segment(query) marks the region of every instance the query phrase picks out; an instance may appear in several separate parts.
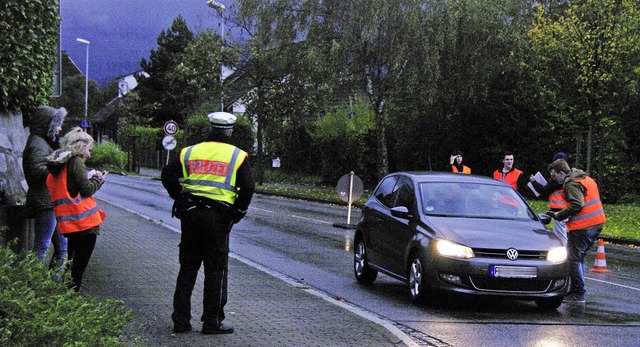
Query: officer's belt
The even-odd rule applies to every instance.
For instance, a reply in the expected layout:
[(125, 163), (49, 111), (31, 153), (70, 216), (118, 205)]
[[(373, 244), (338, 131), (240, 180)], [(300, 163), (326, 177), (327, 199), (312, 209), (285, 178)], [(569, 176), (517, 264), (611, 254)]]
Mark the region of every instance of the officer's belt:
[(194, 208), (209, 209), (216, 209), (221, 208), (225, 210), (230, 211), (232, 206), (229, 203), (225, 202), (187, 194), (184, 194), (184, 201), (186, 204), (186, 212)]

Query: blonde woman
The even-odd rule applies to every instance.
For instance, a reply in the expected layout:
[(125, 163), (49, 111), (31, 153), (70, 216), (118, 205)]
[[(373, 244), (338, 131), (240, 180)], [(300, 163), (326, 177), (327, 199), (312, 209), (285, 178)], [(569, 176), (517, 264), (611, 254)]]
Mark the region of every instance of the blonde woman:
[(107, 171), (95, 171), (87, 172), (85, 162), (93, 148), (94, 142), (92, 137), (79, 127), (74, 127), (63, 137), (60, 149), (53, 152), (47, 159), (47, 167), (50, 173), (47, 179), (47, 186), (50, 192), (59, 232), (68, 239), (68, 258), (71, 262), (71, 273), (72, 281), (69, 287), (76, 291), (80, 290), (83, 275), (94, 249), (99, 229), (105, 216), (103, 211), (98, 208), (95, 200), (92, 195), (100, 189), (107, 175)]

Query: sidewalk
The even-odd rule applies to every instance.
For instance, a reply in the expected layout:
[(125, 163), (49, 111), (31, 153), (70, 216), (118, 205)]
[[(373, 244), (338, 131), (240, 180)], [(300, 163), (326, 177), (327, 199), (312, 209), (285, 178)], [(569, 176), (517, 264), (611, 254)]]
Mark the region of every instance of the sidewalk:
[(178, 270), (178, 247), (180, 236), (174, 231), (102, 201), (98, 201), (99, 206), (106, 212), (107, 216), (83, 281), (83, 293), (122, 300), (134, 314), (131, 332), (132, 336), (142, 336), (139, 345), (150, 346), (391, 346), (405, 345), (400, 338), (381, 325), (367, 319), (233, 258), (229, 260), (229, 291), (225, 323), (233, 325), (236, 331), (229, 335), (200, 335), (201, 324), (199, 320), (202, 310), (202, 286), (203, 270), (200, 271), (192, 300), (192, 323), (194, 331), (184, 334), (173, 334), (171, 318), (173, 292)]

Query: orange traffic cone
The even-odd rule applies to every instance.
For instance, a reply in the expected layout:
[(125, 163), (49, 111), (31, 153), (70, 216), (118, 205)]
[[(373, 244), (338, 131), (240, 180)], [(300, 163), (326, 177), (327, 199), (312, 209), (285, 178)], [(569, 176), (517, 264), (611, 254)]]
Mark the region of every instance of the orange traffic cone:
[(599, 239), (597, 251), (595, 257), (595, 261), (594, 268), (593, 268), (589, 270), (590, 272), (603, 273), (612, 273), (613, 271), (607, 269), (606, 262), (606, 257), (604, 247), (604, 243), (603, 239)]

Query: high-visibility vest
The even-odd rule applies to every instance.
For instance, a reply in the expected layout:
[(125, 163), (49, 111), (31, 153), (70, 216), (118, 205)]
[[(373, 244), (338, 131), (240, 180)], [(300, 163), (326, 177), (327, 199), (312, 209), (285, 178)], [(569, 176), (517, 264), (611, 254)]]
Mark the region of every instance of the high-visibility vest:
[[(465, 174), (471, 174), (471, 169), (468, 167), (463, 165), (463, 169), (462, 173)], [(455, 173), (460, 173), (455, 165), (452, 165), (452, 172)]]
[(46, 181), (47, 186), (49, 190), (57, 223), (57, 228), (61, 234), (65, 234), (83, 231), (101, 225), (105, 216), (104, 212), (98, 208), (95, 200), (92, 196), (88, 197), (83, 197), (78, 193), (76, 197), (71, 197), (67, 188), (67, 167), (66, 165), (58, 175), (49, 174)]
[(504, 180), (503, 177), (502, 170), (496, 170), (493, 175), (493, 178), (499, 180), (503, 181), (511, 185), (514, 189), (518, 189), (517, 183), (519, 176), (524, 173), (520, 170), (514, 168), (505, 175)]
[(568, 204), (565, 199), (564, 197), (564, 193), (563, 189), (558, 189), (560, 190), (556, 190), (549, 195), (549, 201), (548, 205), (549, 209), (554, 210), (559, 210), (563, 209), (568, 206)]
[(182, 192), (210, 199), (225, 202), (233, 205), (237, 196), (237, 190), (235, 186), (237, 171), (249, 154), (232, 145), (224, 143), (208, 141), (185, 148), (181, 151), (180, 159), (182, 164), (184, 181)]
[[(575, 215), (570, 217), (566, 223), (567, 229), (570, 230), (578, 230), (605, 223), (606, 218), (596, 182), (591, 178), (587, 176), (587, 177), (580, 179), (574, 179), (574, 181), (583, 185), (586, 190), (586, 194), (584, 198), (584, 205), (581, 211)], [(565, 204), (569, 204), (565, 199)]]

